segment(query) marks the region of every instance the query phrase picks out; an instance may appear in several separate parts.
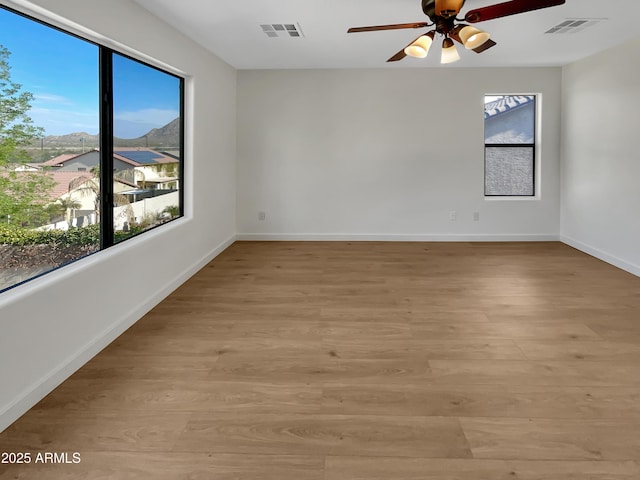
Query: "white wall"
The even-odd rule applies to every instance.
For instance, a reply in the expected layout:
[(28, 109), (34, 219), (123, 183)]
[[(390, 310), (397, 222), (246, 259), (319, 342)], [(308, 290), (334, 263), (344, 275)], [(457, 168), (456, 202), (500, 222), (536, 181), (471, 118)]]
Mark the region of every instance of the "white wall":
[[(237, 221), (239, 238), (290, 238), (435, 239), (558, 239), (559, 232), (560, 68), (515, 69), (454, 69), (238, 71), (238, 162)], [(487, 93), (542, 93), (541, 196), (538, 200), (485, 200), (483, 196), (483, 96)], [(457, 211), (457, 221), (448, 219), (451, 210)], [(264, 221), (257, 220), (259, 211), (267, 213)], [(475, 211), (480, 212), (480, 222), (472, 221)]]
[(640, 134), (640, 58), (640, 39), (624, 45), (575, 63), (563, 69), (563, 163), (562, 174), (561, 239), (567, 243), (640, 276), (640, 152), (637, 139)]
[[(36, 0), (37, 5), (104, 36), (101, 42), (115, 41), (184, 72), (189, 76), (187, 107), (186, 195), (187, 217), (6, 292), (0, 296), (0, 431), (7, 426), (135, 321), (228, 244), (235, 235), (235, 151), (236, 71), (129, 0)], [(162, 261), (158, 261), (158, 252), (162, 252)]]

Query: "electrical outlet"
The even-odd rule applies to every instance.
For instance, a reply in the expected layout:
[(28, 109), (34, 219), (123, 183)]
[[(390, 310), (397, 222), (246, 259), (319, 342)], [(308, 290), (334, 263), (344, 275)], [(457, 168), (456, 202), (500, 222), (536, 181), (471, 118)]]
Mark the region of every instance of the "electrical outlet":
[(480, 219), (480, 213), (478, 212), (474, 212), (473, 216), (473, 220), (475, 221), (479, 221)]
[(266, 218), (266, 213), (264, 211), (260, 211), (259, 213), (258, 211), (258, 220), (260, 221), (264, 221)]
[(453, 211), (450, 211), (450, 213), (449, 217), (451, 221), (456, 221), (457, 217), (457, 213), (454, 209)]

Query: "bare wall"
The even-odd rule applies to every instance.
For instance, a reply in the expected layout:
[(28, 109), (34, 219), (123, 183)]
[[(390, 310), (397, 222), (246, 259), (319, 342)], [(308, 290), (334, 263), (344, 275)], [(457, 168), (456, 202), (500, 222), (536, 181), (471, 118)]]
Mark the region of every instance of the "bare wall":
[[(238, 71), (238, 197), (237, 221), (239, 238), (321, 239), (342, 238), (419, 240), (438, 239), (557, 239), (559, 231), (560, 68), (511, 69), (442, 69), (316, 70)], [(541, 93), (540, 197), (533, 200), (484, 200), (483, 97), (486, 93)], [(450, 211), (457, 211), (457, 220), (450, 220)], [(473, 212), (479, 212), (480, 221), (473, 221)], [(265, 212), (265, 220), (259, 220), (259, 212)]]
[(640, 39), (593, 56), (563, 68), (563, 145), (561, 227), (562, 240), (586, 252), (640, 276), (640, 157), (637, 140), (640, 123), (640, 58), (638, 54)]
[(31, 4), (18, 0), (6, 3), (12, 6), (35, 8), (37, 14), (68, 27), (75, 22), (83, 35), (88, 28), (97, 40), (144, 59), (163, 63), (187, 75), (186, 160), (186, 218), (80, 261), (0, 295), (0, 431), (7, 426), (145, 313), (233, 240), (235, 232), (236, 71), (129, 0), (38, 0)]

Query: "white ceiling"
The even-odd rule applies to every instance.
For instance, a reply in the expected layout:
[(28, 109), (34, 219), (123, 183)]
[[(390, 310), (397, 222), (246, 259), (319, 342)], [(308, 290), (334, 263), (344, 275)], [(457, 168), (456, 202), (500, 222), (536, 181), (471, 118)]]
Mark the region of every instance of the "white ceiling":
[[(481, 54), (466, 50), (458, 45), (462, 61), (445, 66), (439, 64), (439, 48), (432, 48), (428, 59), (407, 58), (397, 63), (385, 63), (388, 58), (403, 48), (425, 30), (397, 30), (346, 34), (348, 27), (428, 21), (421, 8), (420, 0), (137, 0), (133, 0), (218, 56), (237, 69), (338, 68), (484, 67), (513, 66), (555, 66), (564, 65), (639, 36), (636, 24), (640, 14), (640, 0), (569, 0), (563, 5), (475, 24), (489, 32), (498, 45)], [(568, 18), (594, 18), (607, 20), (578, 33), (558, 35), (543, 34), (547, 30)], [(260, 24), (299, 24), (305, 38), (269, 38), (263, 33)], [(501, 2), (505, 0), (467, 0), (462, 12)]]

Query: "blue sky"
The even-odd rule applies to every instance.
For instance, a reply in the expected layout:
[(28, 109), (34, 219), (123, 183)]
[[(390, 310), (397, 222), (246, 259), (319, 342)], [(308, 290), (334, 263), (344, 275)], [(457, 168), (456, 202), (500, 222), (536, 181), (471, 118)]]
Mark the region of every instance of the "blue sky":
[[(0, 8), (0, 43), (11, 52), (9, 59), (12, 81), (22, 85), (22, 91), (32, 92), (34, 98), (29, 115), (37, 126), (43, 127), (47, 135), (61, 135), (76, 132), (98, 133), (98, 46), (17, 15)], [(122, 138), (135, 138), (143, 135), (151, 129), (163, 126), (179, 116), (179, 79), (119, 55), (114, 55), (114, 127), (115, 135)]]

